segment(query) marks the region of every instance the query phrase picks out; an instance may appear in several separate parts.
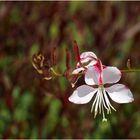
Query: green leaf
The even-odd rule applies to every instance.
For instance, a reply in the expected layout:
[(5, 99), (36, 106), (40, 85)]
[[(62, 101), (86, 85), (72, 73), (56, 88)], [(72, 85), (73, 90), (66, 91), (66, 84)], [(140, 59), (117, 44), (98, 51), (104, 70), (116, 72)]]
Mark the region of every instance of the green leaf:
[(69, 122), (66, 116), (62, 116), (61, 122), (62, 120), (62, 126), (65, 128), (69, 127)]
[(39, 44), (38, 43), (34, 43), (31, 48), (30, 51), (30, 56), (31, 58), (34, 54), (38, 53), (39, 49)]
[(50, 38), (53, 39), (51, 38), (56, 38), (59, 32), (59, 30), (58, 25), (54, 22), (55, 23), (51, 24), (50, 29)]
[(38, 128), (34, 126), (32, 130), (31, 129), (31, 134), (30, 139), (37, 139), (38, 137)]
[(55, 99), (54, 98), (51, 102), (48, 113), (47, 117), (47, 121), (45, 126), (43, 130), (43, 136), (42, 137), (44, 138), (48, 135), (55, 129), (57, 124), (60, 120), (61, 119), (59, 114), (60, 114), (61, 109), (62, 105), (60, 101), (61, 100)]
[(19, 100), (18, 99), (19, 103), (18, 101), (17, 106), (15, 110), (14, 115), (15, 120), (20, 121), (18, 122), (26, 120), (29, 116), (29, 112), (30, 114), (29, 109), (30, 108), (32, 104), (33, 98), (32, 94), (30, 92), (26, 91), (26, 93), (25, 91)]
[(12, 61), (14, 59), (10, 56), (8, 56), (6, 57), (0, 58), (0, 69), (7, 69)]
[(12, 95), (14, 99), (18, 99), (20, 94), (20, 87), (19, 86), (15, 86), (12, 92)]

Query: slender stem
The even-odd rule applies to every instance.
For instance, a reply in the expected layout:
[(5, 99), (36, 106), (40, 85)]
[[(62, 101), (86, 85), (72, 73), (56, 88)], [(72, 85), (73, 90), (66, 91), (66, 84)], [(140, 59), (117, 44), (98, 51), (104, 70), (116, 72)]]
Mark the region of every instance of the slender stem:
[[(140, 72), (140, 69), (129, 69), (125, 70), (119, 70), (123, 73), (136, 72)], [(52, 68), (51, 67), (51, 71), (52, 71), (54, 75), (60, 77), (58, 76), (62, 76), (64, 75), (57, 72)], [(84, 72), (79, 73), (75, 74), (70, 74), (73, 75), (79, 75), (79, 76), (84, 74)]]
[(52, 68), (49, 69), (53, 72), (53, 74), (56, 76), (63, 76), (63, 75), (57, 72)]
[[(119, 70), (123, 73), (136, 72), (140, 72), (140, 69), (129, 69), (125, 70)], [(52, 72), (54, 76), (59, 77), (64, 76), (64, 74), (61, 74), (57, 72), (52, 68), (49, 69), (52, 71)], [(73, 75), (77, 75), (81, 76), (85, 73), (83, 72), (75, 74), (71, 74), (71, 77)], [(46, 77), (43, 79), (49, 80), (53, 77)]]
[(135, 72), (140, 72), (140, 69), (129, 69), (125, 70), (121, 70), (122, 73)]

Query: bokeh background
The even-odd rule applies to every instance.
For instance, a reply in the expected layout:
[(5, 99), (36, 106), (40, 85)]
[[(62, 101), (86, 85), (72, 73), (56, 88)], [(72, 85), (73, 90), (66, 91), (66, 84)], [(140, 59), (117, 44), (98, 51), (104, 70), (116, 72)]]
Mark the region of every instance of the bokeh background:
[[(96, 119), (94, 119), (94, 114), (90, 113), (92, 101), (88, 104), (82, 105), (76, 105), (69, 102), (68, 97), (72, 94), (73, 90), (69, 82), (64, 78), (55, 78), (49, 81), (44, 80), (33, 67), (31, 62), (33, 54), (40, 52), (47, 57), (49, 62), (50, 51), (53, 47), (57, 47), (57, 71), (62, 72), (66, 70), (65, 60), (65, 49), (68, 48), (72, 55), (71, 60), (71, 67), (73, 70), (76, 63), (74, 56), (73, 45), (73, 41), (76, 40), (79, 46), (81, 52), (86, 51), (91, 51), (95, 52), (105, 65), (111, 65), (119, 67), (121, 69), (127, 69), (126, 64), (127, 60), (131, 58), (131, 68), (140, 68), (140, 2), (75, 2), (70, 1), (68, 2), (0, 2), (0, 138), (140, 138), (140, 73), (133, 73), (123, 74), (122, 78), (120, 82), (128, 86), (133, 93), (135, 100), (133, 103), (119, 105), (113, 102), (112, 103), (117, 110), (117, 112), (112, 111), (112, 115), (107, 115), (108, 120), (107, 124), (102, 122), (102, 116), (98, 115)], [(81, 77), (75, 87), (85, 83)]]

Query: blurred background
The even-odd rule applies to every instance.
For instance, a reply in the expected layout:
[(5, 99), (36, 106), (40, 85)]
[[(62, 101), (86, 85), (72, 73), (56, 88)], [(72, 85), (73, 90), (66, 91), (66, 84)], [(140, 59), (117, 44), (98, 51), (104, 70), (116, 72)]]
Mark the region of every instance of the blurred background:
[[(82, 105), (76, 105), (69, 102), (68, 98), (74, 90), (65, 78), (55, 78), (49, 81), (44, 80), (33, 67), (31, 62), (33, 54), (40, 52), (47, 57), (49, 63), (50, 58), (50, 52), (52, 48), (56, 47), (57, 53), (57, 71), (62, 72), (66, 70), (65, 60), (65, 49), (67, 48), (71, 53), (71, 67), (73, 70), (76, 63), (74, 56), (73, 45), (73, 41), (76, 40), (80, 48), (80, 52), (87, 51), (93, 51), (102, 60), (103, 64), (116, 66), (121, 69), (127, 69), (126, 64), (127, 60), (131, 58), (131, 68), (140, 68), (140, 2), (75, 2), (70, 1), (68, 2), (0, 2), (0, 138), (140, 138), (140, 73), (132, 73), (124, 74), (120, 82), (128, 86), (131, 90), (134, 96), (135, 100), (133, 103), (119, 105), (113, 102), (112, 103), (118, 112), (112, 111), (112, 115), (107, 115), (108, 123), (102, 122), (102, 116), (98, 115), (94, 120), (94, 114), (90, 113), (92, 101), (88, 104)], [(75, 87), (85, 83), (81, 77)]]

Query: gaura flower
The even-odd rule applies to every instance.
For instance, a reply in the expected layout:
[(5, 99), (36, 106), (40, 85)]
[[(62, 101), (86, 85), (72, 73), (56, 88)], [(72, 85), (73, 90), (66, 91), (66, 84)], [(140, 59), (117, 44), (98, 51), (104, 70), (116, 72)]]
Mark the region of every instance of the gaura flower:
[[(128, 103), (133, 101), (134, 100), (133, 96), (131, 92), (125, 85), (121, 84), (114, 84), (115, 83), (116, 83), (120, 80), (121, 76), (121, 73), (119, 69), (115, 67), (109, 66), (103, 68), (103, 67), (100, 61), (96, 65), (88, 67), (85, 74), (85, 83), (88, 85), (83, 85), (78, 87), (69, 98), (69, 101), (74, 103), (77, 104), (85, 104), (87, 103), (95, 96), (92, 106), (91, 111), (92, 112), (94, 108), (94, 116), (95, 118), (98, 113), (98, 112), (103, 115), (103, 121), (107, 121), (106, 116), (105, 118), (105, 113), (104, 109), (106, 109), (107, 113), (107, 114), (111, 113), (111, 109), (115, 110), (116, 111), (114, 107), (111, 104), (109, 100), (109, 97), (114, 101), (118, 103)], [(111, 87), (106, 87), (106, 84), (113, 84), (115, 85), (109, 86)]]
[(89, 68), (87, 67), (92, 66), (96, 64), (97, 62), (97, 57), (94, 53), (89, 51), (90, 52), (83, 52), (80, 56), (80, 62), (77, 63), (76, 68), (72, 73), (73, 74), (77, 74), (82, 72), (86, 70), (86, 68)]

